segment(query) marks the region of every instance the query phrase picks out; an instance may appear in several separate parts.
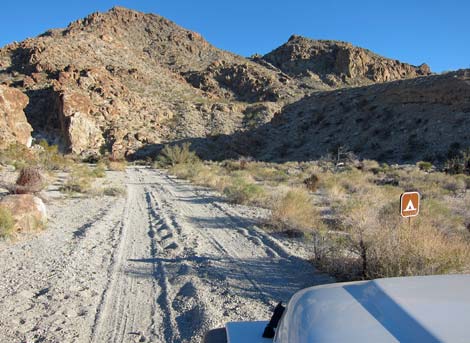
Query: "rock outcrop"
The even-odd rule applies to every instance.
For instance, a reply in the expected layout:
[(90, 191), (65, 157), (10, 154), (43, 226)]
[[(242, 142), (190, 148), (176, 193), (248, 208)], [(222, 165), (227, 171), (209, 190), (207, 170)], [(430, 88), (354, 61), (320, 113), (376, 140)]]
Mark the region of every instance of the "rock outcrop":
[(29, 124), (23, 111), (28, 103), (28, 97), (19, 90), (13, 88), (0, 85), (0, 147), (4, 147), (12, 143), (17, 142), (25, 145), (30, 146), (31, 142), (31, 136), (32, 128), (30, 124)]
[(430, 69), (425, 63), (417, 67), (377, 55), (366, 49), (356, 47), (349, 43), (337, 41), (323, 40), (314, 40), (294, 35), (283, 45), (262, 57), (263, 60), (273, 65), (292, 77), (300, 78), (307, 84), (313, 87), (321, 87), (322, 82), (325, 87), (338, 88), (346, 86), (360, 86), (422, 76), (431, 74)]

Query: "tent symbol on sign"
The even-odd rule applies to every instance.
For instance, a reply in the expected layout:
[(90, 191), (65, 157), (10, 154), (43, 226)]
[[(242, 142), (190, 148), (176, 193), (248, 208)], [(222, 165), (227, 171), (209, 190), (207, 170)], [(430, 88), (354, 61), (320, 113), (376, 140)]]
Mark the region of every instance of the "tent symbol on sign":
[(410, 199), (407, 206), (404, 210), (406, 212), (410, 211), (414, 211), (418, 210), (414, 207), (413, 201)]

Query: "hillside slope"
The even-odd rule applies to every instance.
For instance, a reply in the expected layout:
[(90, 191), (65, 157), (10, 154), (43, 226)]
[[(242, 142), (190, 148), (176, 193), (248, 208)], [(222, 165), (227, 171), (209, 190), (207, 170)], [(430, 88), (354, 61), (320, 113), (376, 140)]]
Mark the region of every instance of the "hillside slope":
[(443, 74), (374, 85), (313, 94), (287, 106), (269, 123), (249, 132), (228, 137), (222, 137), (216, 144), (226, 143), (233, 156), (250, 154), (258, 159), (283, 161), (292, 160), (302, 161), (321, 158), (341, 146), (363, 158), (368, 158), (397, 163), (412, 162), (423, 160), (443, 162), (454, 152), (470, 147), (470, 69)]
[[(428, 73), (427, 68), (419, 68), (400, 63), (393, 64), (379, 58), (368, 59), (367, 69), (381, 70), (382, 76), (369, 78), (363, 72), (355, 73), (348, 69), (325, 70), (324, 74), (318, 72), (319, 83), (313, 81), (310, 65), (328, 58), (341, 67), (346, 53), (352, 66), (364, 63), (364, 56), (369, 56), (366, 50), (334, 42), (321, 42), (326, 52), (316, 56), (310, 48), (305, 73), (291, 67), (296, 64), (299, 56), (291, 53), (286, 61), (284, 50), (303, 52), (313, 41), (297, 37), (263, 58), (248, 59), (216, 48), (203, 39), (199, 34), (189, 31), (158, 15), (142, 13), (117, 7), (105, 13), (96, 13), (72, 23), (65, 29), (50, 30), (38, 37), (12, 44), (0, 49), (0, 84), (21, 89), (29, 98), (29, 104), (24, 111), (34, 130), (33, 136), (47, 138), (52, 142), (59, 143), (66, 150), (79, 154), (109, 152), (116, 156), (127, 156), (150, 145), (178, 139), (214, 136), (252, 129), (266, 123), (286, 105), (320, 90), (367, 84), (390, 80), (385, 75), (393, 75), (391, 79), (413, 77)], [(341, 45), (341, 54), (329, 53)], [(329, 82), (331, 75), (336, 82)]]

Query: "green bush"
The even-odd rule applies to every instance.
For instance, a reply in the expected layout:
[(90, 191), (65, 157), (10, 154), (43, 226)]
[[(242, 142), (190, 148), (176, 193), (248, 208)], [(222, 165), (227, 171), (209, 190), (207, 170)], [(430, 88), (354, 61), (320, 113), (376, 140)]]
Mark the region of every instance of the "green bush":
[(430, 171), (433, 167), (432, 163), (425, 161), (420, 161), (416, 164), (419, 169), (426, 172)]
[(13, 217), (11, 213), (8, 209), (1, 207), (0, 208), (0, 237), (6, 237), (10, 236), (13, 232), (15, 223)]
[(224, 193), (230, 201), (236, 203), (240, 204), (259, 203), (265, 195), (264, 189), (256, 184), (247, 182), (246, 180), (240, 177), (236, 177), (231, 184), (224, 189)]
[(189, 164), (197, 162), (199, 159), (194, 151), (190, 151), (190, 143), (184, 143), (181, 145), (165, 145), (160, 154), (157, 158), (158, 165), (161, 167), (174, 166), (180, 164)]

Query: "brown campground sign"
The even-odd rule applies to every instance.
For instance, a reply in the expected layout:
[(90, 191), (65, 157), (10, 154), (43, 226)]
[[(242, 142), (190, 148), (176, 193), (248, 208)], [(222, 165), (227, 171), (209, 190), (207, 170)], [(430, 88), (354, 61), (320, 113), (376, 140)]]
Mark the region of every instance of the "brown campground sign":
[(420, 194), (417, 192), (406, 192), (401, 195), (400, 200), (401, 217), (414, 217), (418, 215), (419, 214), (420, 200)]

